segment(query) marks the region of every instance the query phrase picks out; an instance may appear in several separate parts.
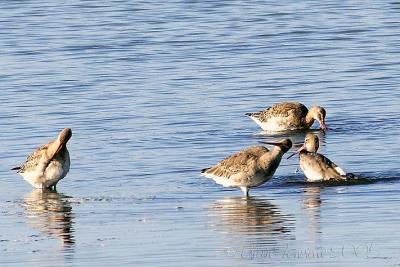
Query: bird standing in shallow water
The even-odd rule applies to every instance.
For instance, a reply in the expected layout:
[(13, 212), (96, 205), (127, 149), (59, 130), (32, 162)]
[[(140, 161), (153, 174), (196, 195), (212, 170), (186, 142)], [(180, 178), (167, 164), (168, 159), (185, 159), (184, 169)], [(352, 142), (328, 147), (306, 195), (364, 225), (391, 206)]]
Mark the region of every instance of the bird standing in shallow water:
[(70, 167), (70, 159), (68, 150), (66, 145), (72, 134), (71, 129), (66, 128), (60, 132), (57, 139), (46, 144), (40, 147), (26, 158), (27, 159), (23, 165), (11, 169), (14, 170), (18, 170), (18, 173), (28, 182), (34, 187), (43, 189), (52, 187), (56, 188), (58, 181), (64, 178), (68, 172)]
[(305, 138), (305, 141), (302, 147), (300, 148), (294, 153), (287, 158), (289, 158), (293, 156), (298, 153), (300, 158), (300, 166), (303, 172), (307, 178), (307, 181), (312, 182), (324, 181), (333, 180), (346, 180), (346, 173), (339, 167), (334, 163), (324, 156), (324, 155), (317, 153), (319, 146), (319, 140), (317, 136), (311, 133), (308, 133)]
[(267, 108), (263, 111), (246, 113), (249, 117), (255, 121), (263, 130), (271, 132), (287, 131), (294, 130), (306, 130), (310, 128), (316, 119), (319, 122), (321, 129), (325, 131), (327, 129), (325, 124), (326, 112), (324, 108), (317, 106), (313, 107), (309, 110), (303, 104), (295, 102), (286, 102), (280, 103)]
[(202, 170), (202, 175), (209, 178), (213, 179), (217, 184), (221, 184), (225, 187), (240, 187), (246, 198), (250, 188), (257, 187), (270, 180), (278, 167), (284, 153), (285, 153), (292, 147), (292, 143), (290, 139), (284, 139), (278, 142), (262, 142), (266, 144), (276, 145), (271, 151), (262, 146), (256, 146), (245, 149), (226, 158), (213, 167), (207, 168)]

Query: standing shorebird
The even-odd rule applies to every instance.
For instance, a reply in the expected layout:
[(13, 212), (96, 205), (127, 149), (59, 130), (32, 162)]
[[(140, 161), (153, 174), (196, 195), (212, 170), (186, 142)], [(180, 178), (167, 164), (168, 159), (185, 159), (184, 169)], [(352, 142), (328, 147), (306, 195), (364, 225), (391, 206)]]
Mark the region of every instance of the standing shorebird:
[(327, 128), (325, 122), (326, 112), (324, 108), (317, 106), (313, 107), (309, 110), (303, 104), (295, 102), (286, 102), (282, 103), (279, 103), (265, 109), (265, 110), (257, 112), (246, 113), (249, 117), (255, 121), (263, 130), (273, 132), (296, 130), (303, 130), (310, 129), (310, 128), (316, 119), (319, 123), (321, 128), (324, 132)]
[(225, 187), (239, 187), (247, 198), (250, 188), (257, 187), (270, 180), (278, 167), (284, 153), (285, 153), (292, 147), (292, 143), (290, 139), (284, 139), (278, 142), (262, 142), (266, 144), (275, 145), (275, 146), (271, 151), (262, 146), (256, 146), (245, 149), (226, 158), (213, 167), (207, 168), (202, 170), (202, 175), (209, 178), (213, 179), (217, 184), (221, 184)]
[(313, 182), (332, 180), (346, 180), (346, 173), (339, 167), (322, 154), (317, 153), (319, 146), (319, 140), (317, 136), (311, 133), (308, 133), (305, 138), (305, 141), (302, 147), (301, 147), (294, 153), (288, 157), (288, 159), (298, 153), (300, 158), (300, 166), (308, 181)]
[(67, 128), (61, 131), (56, 140), (50, 142), (40, 147), (26, 158), (28, 159), (20, 166), (11, 169), (14, 170), (18, 170), (18, 173), (28, 182), (34, 187), (43, 189), (52, 187), (56, 188), (58, 181), (64, 178), (68, 172), (70, 167), (70, 159), (68, 150), (66, 145), (72, 134), (71, 129)]

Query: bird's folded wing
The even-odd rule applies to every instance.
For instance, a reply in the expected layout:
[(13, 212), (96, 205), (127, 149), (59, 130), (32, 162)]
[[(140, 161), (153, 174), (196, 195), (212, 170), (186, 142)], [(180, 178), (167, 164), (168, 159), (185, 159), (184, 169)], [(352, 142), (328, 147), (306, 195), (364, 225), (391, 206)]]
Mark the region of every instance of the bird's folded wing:
[(257, 169), (256, 169), (258, 157), (251, 153), (239, 152), (221, 161), (216, 165), (206, 170), (205, 173), (220, 177), (224, 177), (228, 179), (232, 176), (240, 174), (250, 177), (254, 175)]
[[(20, 166), (19, 171), (19, 172), (23, 172), (31, 169), (36, 167), (45, 153), (48, 148), (49, 144), (46, 144), (40, 147), (28, 156), (25, 162)], [(16, 168), (18, 167), (14, 168), (12, 169), (18, 169)]]
[(321, 154), (317, 154), (319, 159), (320, 159), (320, 162), (324, 164), (328, 167), (333, 169), (340, 175), (346, 175), (346, 172), (330, 160), (328, 158)]

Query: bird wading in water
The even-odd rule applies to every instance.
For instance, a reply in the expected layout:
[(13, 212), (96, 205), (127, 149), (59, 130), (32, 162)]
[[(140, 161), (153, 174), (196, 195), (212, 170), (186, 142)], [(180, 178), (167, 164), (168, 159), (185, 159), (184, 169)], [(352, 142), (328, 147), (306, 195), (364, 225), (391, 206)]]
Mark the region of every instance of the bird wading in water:
[(65, 177), (69, 170), (70, 166), (70, 156), (66, 145), (72, 135), (72, 132), (70, 128), (66, 128), (60, 132), (56, 140), (50, 142), (40, 147), (27, 157), (26, 161), (20, 166), (12, 168), (12, 170), (17, 170), (20, 175), (35, 188), (45, 189), (46, 188), (53, 188), (55, 189), (58, 182)]
[(309, 110), (303, 104), (296, 102), (285, 102), (283, 103), (279, 103), (267, 108), (264, 111), (245, 113), (264, 130), (270, 132), (275, 132), (297, 130), (307, 130), (312, 126), (315, 120), (319, 122), (320, 127), (323, 131), (328, 130), (325, 123), (326, 113), (325, 109), (319, 106), (313, 107)]
[(290, 139), (284, 139), (278, 142), (261, 142), (264, 143), (276, 146), (271, 150), (270, 150), (263, 146), (256, 146), (245, 149), (230, 156), (221, 161), (212, 167), (204, 169), (201, 172), (203, 176), (213, 179), (216, 183), (224, 186), (225, 187), (239, 187), (247, 198), (249, 189), (260, 186), (272, 178), (281, 161), (283, 154), (287, 152), (292, 147), (292, 143)]
[(299, 148), (296, 152), (289, 156), (288, 159), (295, 155), (295, 154), (299, 154), (300, 162), (300, 167), (305, 175), (308, 182), (316, 182), (332, 180), (346, 180), (346, 172), (322, 154), (317, 153), (319, 146), (319, 141), (318, 137), (314, 134), (308, 133), (305, 138), (303, 146)]

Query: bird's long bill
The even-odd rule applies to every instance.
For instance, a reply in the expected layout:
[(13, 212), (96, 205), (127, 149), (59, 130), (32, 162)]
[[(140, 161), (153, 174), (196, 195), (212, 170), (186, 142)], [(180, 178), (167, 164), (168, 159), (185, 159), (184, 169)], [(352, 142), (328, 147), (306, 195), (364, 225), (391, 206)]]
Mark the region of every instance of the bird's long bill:
[(57, 155), (59, 151), (60, 153), (60, 151), (63, 147), (65, 145), (60, 143), (57, 147), (56, 150), (51, 158), (54, 159)]
[(56, 150), (55, 154), (58, 154), (62, 148), (63, 148), (64, 144), (59, 144), (59, 145)]
[(306, 148), (306, 147), (304, 143), (297, 151), (293, 153), (289, 156), (286, 158), (289, 159), (295, 155), (299, 153)]
[(58, 142), (52, 145), (54, 145), (54, 146), (50, 151), (51, 155), (50, 153), (50, 159), (53, 160), (63, 147), (66, 144), (60, 143), (62, 142)]
[(322, 120), (320, 123), (320, 128), (323, 130), (321, 131), (325, 131), (324, 132), (328, 129), (326, 125), (325, 120)]
[(271, 145), (280, 146), (283, 144), (280, 142), (272, 142), (260, 141), (260, 143)]

